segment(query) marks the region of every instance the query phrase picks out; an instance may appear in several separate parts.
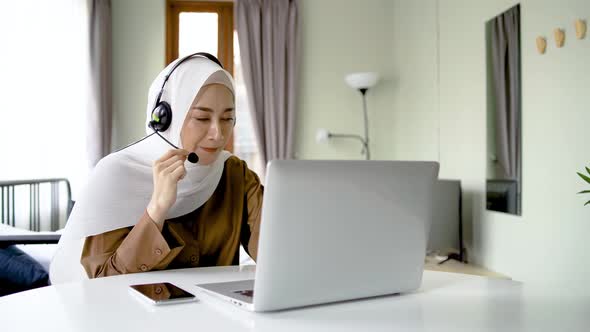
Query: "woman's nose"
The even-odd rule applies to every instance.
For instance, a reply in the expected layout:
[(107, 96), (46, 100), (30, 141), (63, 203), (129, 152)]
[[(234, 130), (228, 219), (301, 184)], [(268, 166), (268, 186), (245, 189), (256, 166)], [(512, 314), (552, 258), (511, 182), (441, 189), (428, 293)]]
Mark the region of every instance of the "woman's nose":
[(223, 134), (221, 130), (219, 121), (212, 121), (209, 130), (209, 139), (214, 140), (219, 140), (223, 139)]

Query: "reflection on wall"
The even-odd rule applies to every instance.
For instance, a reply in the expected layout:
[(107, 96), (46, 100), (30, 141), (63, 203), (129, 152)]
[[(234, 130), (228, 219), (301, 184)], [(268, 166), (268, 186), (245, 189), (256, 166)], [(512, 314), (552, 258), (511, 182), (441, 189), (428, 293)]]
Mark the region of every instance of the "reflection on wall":
[(520, 43), (520, 6), (518, 5), (486, 22), (487, 79), (488, 85), (487, 98), (487, 124), (488, 131), (487, 138), (487, 192), (486, 197), (487, 209), (521, 215), (521, 209), (521, 74)]

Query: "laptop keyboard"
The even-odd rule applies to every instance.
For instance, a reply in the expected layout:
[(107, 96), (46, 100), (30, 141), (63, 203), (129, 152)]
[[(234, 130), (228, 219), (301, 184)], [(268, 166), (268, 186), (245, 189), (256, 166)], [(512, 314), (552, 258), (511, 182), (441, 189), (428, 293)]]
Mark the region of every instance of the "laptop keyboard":
[(232, 292), (243, 296), (244, 296), (248, 297), (253, 298), (254, 291), (252, 290), (240, 290), (238, 291), (234, 291)]

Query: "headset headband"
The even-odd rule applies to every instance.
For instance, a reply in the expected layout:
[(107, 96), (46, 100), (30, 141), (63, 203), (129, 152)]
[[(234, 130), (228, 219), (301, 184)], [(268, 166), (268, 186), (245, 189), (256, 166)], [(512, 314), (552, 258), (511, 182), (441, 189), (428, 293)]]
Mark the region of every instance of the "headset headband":
[(218, 59), (214, 56), (208, 53), (204, 52), (198, 52), (186, 56), (180, 60), (173, 66), (169, 72), (165, 77), (160, 90), (157, 97), (155, 105), (157, 107), (160, 102), (161, 98), (165, 85), (169, 78), (177, 67), (178, 67), (184, 62), (194, 57), (203, 57), (208, 59), (214, 62), (219, 65), (224, 70), (223, 66)]

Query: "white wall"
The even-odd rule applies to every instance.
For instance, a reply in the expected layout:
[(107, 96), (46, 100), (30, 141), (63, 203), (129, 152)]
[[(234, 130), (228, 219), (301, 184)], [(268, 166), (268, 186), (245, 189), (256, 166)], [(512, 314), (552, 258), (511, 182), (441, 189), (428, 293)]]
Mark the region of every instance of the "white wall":
[[(435, 123), (436, 115), (427, 116), (425, 121), (414, 121), (410, 115), (400, 115), (402, 121), (412, 121), (419, 131), (440, 132), (430, 143), (440, 146), (441, 177), (462, 179), (465, 194), (464, 215), (468, 230), (468, 240), (472, 259), (476, 262), (519, 280), (544, 283), (574, 281), (581, 283), (590, 279), (590, 270), (586, 253), (590, 248), (586, 239), (590, 234), (590, 209), (582, 207), (585, 198), (575, 193), (585, 187), (575, 173), (588, 163), (585, 144), (590, 138), (586, 125), (590, 119), (588, 89), (590, 82), (590, 38), (576, 41), (572, 22), (579, 17), (587, 19), (590, 15), (590, 2), (580, 0), (558, 1), (521, 1), (523, 100), (523, 212), (521, 217), (485, 211), (486, 141), (486, 109), (485, 22), (518, 2), (515, 1), (480, 1), (458, 0), (432, 1), (422, 0), (417, 4), (399, 0), (394, 11), (394, 22), (406, 20), (406, 32), (439, 48), (438, 73), (439, 77), (438, 94), (428, 87), (413, 95), (405, 95), (402, 102), (414, 109), (425, 100), (438, 100), (438, 129)], [(438, 32), (424, 36), (421, 19), (412, 21), (406, 18), (414, 14), (417, 8), (423, 7), (425, 20), (430, 14), (433, 6), (438, 13)], [(422, 68), (433, 65), (433, 59), (413, 56), (411, 51), (408, 56), (394, 57), (393, 62), (413, 68)], [(415, 86), (416, 82), (432, 82), (432, 72), (417, 70), (415, 76), (408, 81), (400, 80), (400, 85)], [(552, 30), (557, 27), (566, 28), (566, 46), (559, 50), (553, 45)], [(540, 35), (548, 37), (549, 46), (546, 55), (536, 53), (535, 38)], [(424, 141), (408, 146), (396, 147), (396, 151), (420, 149), (429, 142)], [(393, 158), (403, 158), (412, 153), (397, 153)], [(396, 42), (394, 49), (402, 46)]]

